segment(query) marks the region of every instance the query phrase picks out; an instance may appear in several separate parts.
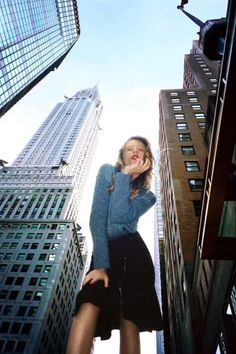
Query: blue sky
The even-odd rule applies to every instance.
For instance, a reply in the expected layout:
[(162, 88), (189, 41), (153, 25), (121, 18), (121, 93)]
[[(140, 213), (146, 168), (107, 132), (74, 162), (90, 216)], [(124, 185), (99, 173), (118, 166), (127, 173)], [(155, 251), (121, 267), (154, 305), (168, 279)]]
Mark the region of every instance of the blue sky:
[[(158, 96), (161, 89), (182, 88), (184, 55), (190, 52), (193, 39), (197, 39), (198, 27), (177, 9), (180, 0), (79, 0), (78, 5), (81, 30), (81, 37), (59, 68), (50, 74), (7, 113), (0, 120), (0, 158), (11, 163), (28, 141), (39, 126), (45, 119), (57, 102), (64, 101), (64, 95), (70, 96), (82, 89), (92, 87), (98, 82), (101, 97), (104, 107), (99, 140), (97, 163), (115, 161), (118, 149), (125, 139), (132, 135), (138, 134), (145, 135), (152, 143), (153, 149), (157, 150), (158, 128)], [(224, 17), (226, 13), (227, 0), (189, 0), (189, 4), (185, 8), (203, 21), (214, 18)], [(107, 351), (116, 354), (114, 345), (112, 341), (106, 344)], [(142, 342), (146, 353), (148, 343), (153, 342), (148, 336), (147, 342)], [(148, 349), (149, 354), (155, 354), (154, 345)], [(101, 349), (101, 353), (105, 354), (105, 349)]]
[[(99, 88), (104, 107), (102, 122), (101, 142), (103, 150), (109, 145), (112, 134), (115, 154), (119, 145), (130, 135), (140, 133), (149, 137), (155, 149), (158, 132), (158, 96), (160, 89), (178, 88), (182, 86), (184, 54), (189, 53), (192, 45), (192, 40), (197, 37), (198, 27), (187, 18), (176, 8), (180, 1), (140, 0), (89, 0), (80, 0), (78, 4), (81, 30), (81, 37), (59, 68), (50, 74), (7, 113), (0, 121), (0, 156), (11, 163), (57, 102), (62, 101), (64, 95), (72, 95), (78, 90), (92, 86), (99, 82)], [(190, 0), (185, 9), (191, 12), (204, 21), (210, 18), (216, 18), (225, 16), (227, 0)]]

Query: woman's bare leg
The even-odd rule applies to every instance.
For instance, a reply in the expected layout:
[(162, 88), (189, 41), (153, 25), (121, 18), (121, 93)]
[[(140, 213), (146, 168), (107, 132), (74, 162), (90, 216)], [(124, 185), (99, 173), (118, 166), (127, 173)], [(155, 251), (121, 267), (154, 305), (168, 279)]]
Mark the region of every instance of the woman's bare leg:
[(123, 315), (121, 318), (120, 327), (120, 354), (140, 354), (140, 341), (139, 330), (137, 326), (132, 322), (128, 320), (124, 319)]
[(67, 349), (66, 354), (90, 354), (93, 343), (98, 315), (99, 315), (100, 309), (96, 306), (91, 303), (85, 303), (81, 305), (81, 306), (78, 312), (75, 316), (73, 320), (71, 328), (67, 345)]

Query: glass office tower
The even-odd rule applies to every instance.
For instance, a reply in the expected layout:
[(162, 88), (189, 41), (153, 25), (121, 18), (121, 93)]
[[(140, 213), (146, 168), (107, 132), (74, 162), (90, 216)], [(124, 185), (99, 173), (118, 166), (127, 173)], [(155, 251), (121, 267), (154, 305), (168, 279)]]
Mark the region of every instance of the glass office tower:
[(58, 67), (78, 39), (80, 34), (79, 21), (77, 7), (77, 2), (73, 0), (40, 0), (36, 1), (26, 0), (1, 0), (0, 11), (0, 83), (1, 87), (0, 102), (0, 117), (7, 111), (34, 86), (52, 70)]
[(80, 91), (62, 103), (58, 103), (16, 159), (12, 166), (0, 168), (0, 352), (6, 353), (10, 352), (30, 354), (59, 354), (65, 353), (66, 340), (70, 327), (75, 298), (80, 282), (86, 256), (86, 249), (84, 245), (84, 236), (80, 231), (78, 215), (82, 207), (81, 198), (85, 183), (97, 143), (102, 106), (97, 89), (95, 88)]

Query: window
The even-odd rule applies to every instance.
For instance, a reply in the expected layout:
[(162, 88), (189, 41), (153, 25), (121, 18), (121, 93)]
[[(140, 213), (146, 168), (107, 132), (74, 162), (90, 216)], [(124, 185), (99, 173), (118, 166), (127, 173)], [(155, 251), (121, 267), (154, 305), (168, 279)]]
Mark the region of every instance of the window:
[(204, 182), (203, 184), (203, 179), (189, 179), (189, 184), (191, 192), (192, 191), (201, 191), (203, 188)]
[(38, 229), (38, 226), (40, 225), (36, 224), (32, 224), (31, 229)]
[(18, 243), (16, 242), (12, 242), (10, 246), (10, 249), (16, 249), (18, 245)]
[(12, 253), (8, 253), (4, 254), (4, 255), (3, 259), (6, 260), (11, 260), (13, 255)]
[(43, 253), (39, 255), (39, 261), (42, 261), (46, 260), (47, 254)]
[(190, 96), (194, 96), (195, 95), (195, 91), (187, 91), (187, 95)]
[(31, 247), (29, 248), (33, 249), (37, 249), (38, 247), (38, 243), (32, 243)]
[(21, 323), (17, 322), (14, 322), (12, 325), (10, 333), (13, 334), (18, 334), (20, 331)]
[(3, 242), (3, 243), (0, 248), (2, 249), (6, 249), (9, 248), (10, 244), (9, 242)]
[(42, 286), (47, 286), (48, 282), (48, 278), (41, 278), (39, 282), (39, 285)]
[(178, 97), (178, 92), (170, 92), (170, 96), (173, 97)]
[(15, 285), (22, 285), (24, 280), (24, 277), (17, 277), (15, 283)]
[(50, 249), (50, 245), (52, 244), (49, 243), (45, 243), (43, 247), (43, 249)]
[(183, 130), (188, 129), (187, 123), (176, 123), (177, 129), (179, 130)]
[(23, 235), (23, 233), (17, 233), (15, 237), (15, 239), (21, 239)]
[(6, 290), (1, 290), (0, 295), (0, 299), (6, 299), (8, 295), (8, 291)]
[(7, 277), (5, 281), (5, 285), (12, 285), (15, 278), (13, 277)]
[(24, 260), (25, 259), (25, 255), (27, 254), (24, 253), (20, 253), (18, 254), (16, 259), (19, 260)]
[(201, 200), (193, 200), (193, 205), (195, 213), (196, 216), (200, 216), (201, 212), (201, 208), (202, 204)]
[(28, 249), (30, 245), (30, 243), (24, 243), (23, 242), (22, 249)]
[(43, 295), (43, 292), (41, 291), (36, 291), (35, 295), (34, 296), (34, 301), (40, 301)]
[(52, 248), (54, 250), (58, 250), (60, 245), (59, 243), (53, 243)]
[(195, 150), (193, 146), (181, 146), (181, 150), (183, 155), (195, 155)]
[(18, 291), (12, 290), (14, 291), (11, 291), (9, 295), (9, 299), (14, 300), (17, 298), (19, 291)]
[(205, 114), (202, 112), (198, 112), (200, 113), (194, 113), (195, 118), (197, 119), (201, 119), (205, 118)]
[(182, 113), (175, 113), (174, 116), (176, 120), (185, 119), (185, 115)]
[(201, 105), (197, 104), (192, 104), (194, 105), (191, 105), (193, 110), (198, 110), (202, 109)]
[(16, 348), (16, 352), (23, 353), (26, 345), (26, 342), (24, 341), (18, 341)]
[(19, 306), (18, 313), (17, 311), (17, 316), (25, 316), (27, 308), (27, 306)]
[(178, 98), (171, 98), (171, 102), (174, 103), (180, 103), (180, 99)]
[(33, 291), (25, 291), (23, 299), (24, 300), (30, 301), (33, 294)]
[(180, 133), (178, 134), (179, 138), (179, 141), (191, 141), (192, 139), (191, 138), (191, 134), (189, 133)]
[(173, 110), (176, 111), (182, 111), (182, 106), (180, 105), (173, 105)]
[(200, 170), (199, 165), (200, 164), (196, 161), (185, 161), (185, 165), (186, 171), (191, 172), (199, 171)]
[(21, 334), (29, 334), (32, 327), (32, 324), (30, 323), (24, 323), (21, 331)]
[(10, 325), (10, 322), (2, 322), (0, 329), (0, 333), (7, 333), (9, 329)]
[(15, 341), (10, 340), (8, 341), (7, 342), (5, 347), (5, 351), (8, 352), (13, 352), (15, 343)]
[(35, 317), (37, 312), (38, 307), (34, 306), (32, 306), (29, 308), (28, 315), (28, 316), (33, 317)]
[[(60, 224), (58, 229), (61, 230), (65, 230), (66, 226), (65, 224)], [(68, 225), (67, 227), (69, 227)]]
[(34, 269), (34, 272), (39, 273), (42, 271), (42, 267), (44, 266), (40, 265), (36, 265)]
[(21, 270), (19, 271), (23, 272), (27, 272), (29, 268), (29, 265), (22, 265)]
[(49, 273), (51, 271), (52, 267), (51, 265), (45, 265), (43, 273), (44, 272), (45, 273)]
[(198, 122), (198, 125), (200, 129), (205, 129), (205, 122)]
[(56, 254), (49, 254), (48, 260), (50, 261), (54, 261), (56, 257)]
[(189, 97), (189, 101), (190, 103), (194, 103), (198, 102), (198, 98), (196, 97)]
[(34, 256), (34, 254), (33, 253), (29, 253), (28, 255), (27, 253), (26, 260), (33, 260)]
[(37, 278), (36, 277), (32, 277), (30, 280), (29, 285), (33, 286), (36, 285), (37, 282)]
[(5, 272), (6, 268), (7, 268), (7, 264), (0, 264), (0, 272)]
[(11, 315), (13, 307), (12, 305), (6, 305), (3, 310), (3, 314), (4, 316), (8, 316)]

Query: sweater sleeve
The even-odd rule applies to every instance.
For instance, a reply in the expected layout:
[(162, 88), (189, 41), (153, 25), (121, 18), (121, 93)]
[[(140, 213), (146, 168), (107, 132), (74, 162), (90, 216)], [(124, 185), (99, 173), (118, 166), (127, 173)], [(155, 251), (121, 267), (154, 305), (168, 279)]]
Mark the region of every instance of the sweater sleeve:
[(107, 221), (109, 202), (110, 196), (107, 187), (112, 184), (109, 181), (109, 175), (111, 180), (113, 166), (106, 164), (101, 167), (98, 172), (96, 180), (91, 211), (90, 218), (90, 228), (92, 236), (93, 244), (93, 264), (95, 269), (100, 268), (109, 268), (110, 266), (108, 245), (107, 226)]
[(150, 191), (144, 191), (134, 199), (130, 200), (130, 188), (131, 176), (127, 175), (123, 173), (117, 173), (115, 183), (115, 187), (111, 197), (110, 208), (111, 221), (114, 223), (127, 223), (132, 222), (139, 219), (145, 212), (155, 204), (156, 198), (154, 194)]

